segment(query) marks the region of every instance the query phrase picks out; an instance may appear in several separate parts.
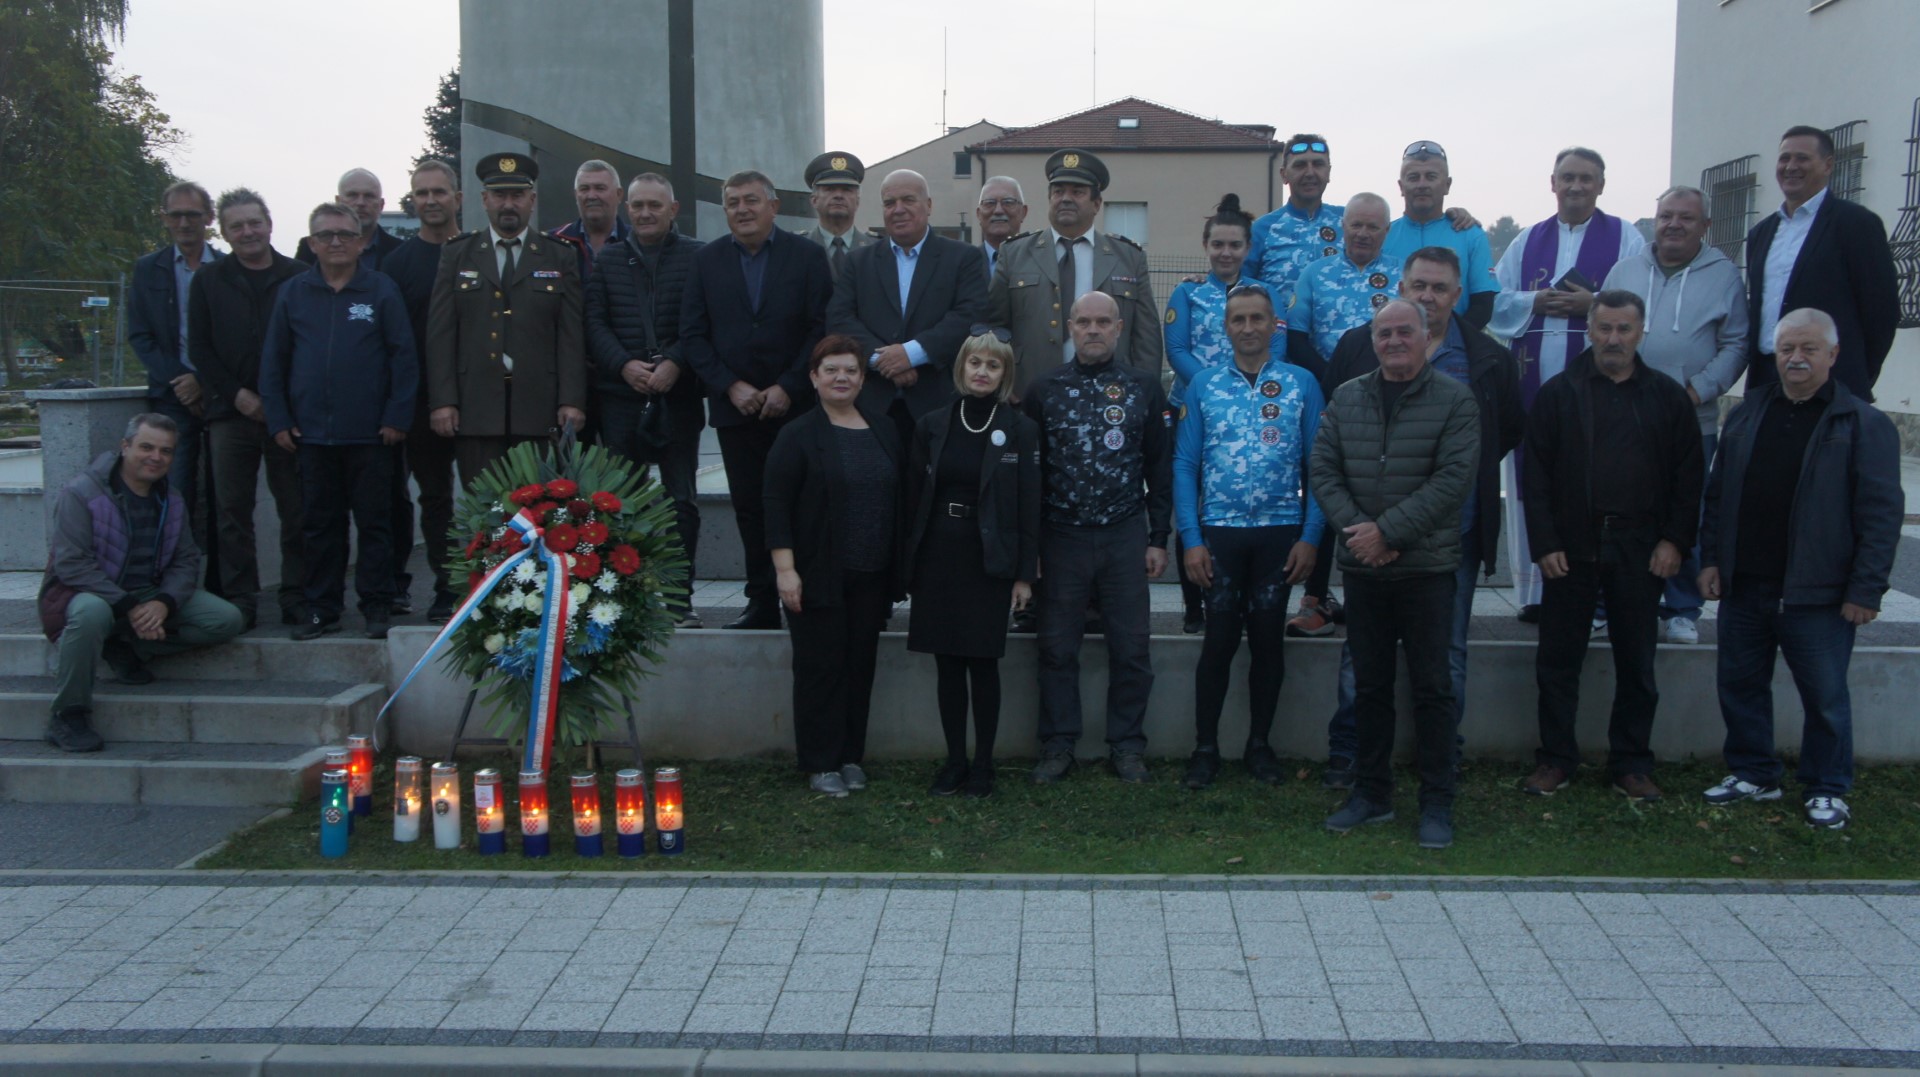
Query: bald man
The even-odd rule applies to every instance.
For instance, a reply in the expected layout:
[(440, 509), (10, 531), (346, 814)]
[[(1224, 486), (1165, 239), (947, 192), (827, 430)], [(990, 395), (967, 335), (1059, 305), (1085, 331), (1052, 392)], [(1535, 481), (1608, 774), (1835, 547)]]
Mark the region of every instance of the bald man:
[[(337, 184), (337, 201), (353, 210), (365, 238), (359, 260), (360, 267), (367, 270), (381, 270), (388, 254), (400, 247), (403, 241), (380, 226), (379, 220), (385, 206), (382, 184), (375, 174), (364, 168), (353, 168), (342, 174)], [(312, 264), (315, 258), (307, 243), (297, 243), (295, 257), (302, 262)]]

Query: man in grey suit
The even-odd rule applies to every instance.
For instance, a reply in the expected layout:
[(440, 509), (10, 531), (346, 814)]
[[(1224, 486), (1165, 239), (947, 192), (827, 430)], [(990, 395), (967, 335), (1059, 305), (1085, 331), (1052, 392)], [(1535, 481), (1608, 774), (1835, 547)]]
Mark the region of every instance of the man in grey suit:
[(801, 234), (817, 243), (827, 251), (831, 268), (837, 277), (847, 256), (856, 250), (877, 242), (876, 238), (857, 229), (854, 224), (860, 201), (860, 186), (864, 179), (864, 165), (857, 156), (840, 151), (827, 151), (810, 162), (802, 175), (811, 191), (810, 201), (818, 223)]
[(827, 313), (827, 332), (852, 336), (867, 354), (869, 371), (861, 398), (874, 411), (890, 413), (909, 435), (918, 418), (948, 404), (955, 394), (950, 370), (957, 352), (972, 326), (982, 321), (986, 307), (986, 280), (979, 248), (934, 235), (929, 224), (932, 202), (926, 179), (915, 171), (899, 170), (887, 175), (881, 187), (886, 241), (869, 244), (847, 256), (836, 281)]
[(1029, 208), (1024, 199), (1024, 192), (1016, 179), (1008, 176), (995, 176), (988, 179), (982, 186), (975, 212), (981, 235), (986, 277), (991, 282), (1001, 246), (1022, 230)]

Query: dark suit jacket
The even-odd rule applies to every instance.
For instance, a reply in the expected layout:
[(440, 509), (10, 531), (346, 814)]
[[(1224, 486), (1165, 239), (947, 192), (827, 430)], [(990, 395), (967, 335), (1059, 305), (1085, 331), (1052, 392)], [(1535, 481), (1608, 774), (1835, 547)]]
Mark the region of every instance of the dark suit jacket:
[[(976, 517), (983, 544), (983, 569), (990, 578), (1035, 581), (1042, 502), (1038, 425), (1011, 403), (1000, 405), (988, 428), (1006, 435), (1000, 445), (988, 441), (982, 466)], [(919, 549), (933, 516), (945, 511), (945, 504), (934, 504), (938, 483), (937, 472), (958, 406), (958, 402), (924, 416), (918, 423), (909, 448), (905, 490), (906, 532), (901, 579), (910, 586)]]
[(680, 346), (709, 394), (709, 423), (718, 429), (754, 421), (735, 409), (726, 391), (737, 380), (762, 389), (778, 384), (791, 399), (796, 413), (812, 399), (807, 370), (812, 350), (824, 335), (826, 312), (833, 284), (826, 252), (803, 236), (775, 230), (770, 238), (759, 310), (750, 303), (738, 247), (729, 236), (708, 243), (696, 253), (681, 307)]
[(929, 233), (918, 257), (904, 312), (900, 304), (897, 264), (891, 240), (867, 244), (846, 256), (827, 311), (827, 332), (850, 335), (860, 342), (862, 358), (884, 346), (915, 341), (927, 352), (928, 362), (917, 369), (918, 381), (904, 391), (870, 368), (861, 395), (869, 407), (885, 412), (896, 396), (902, 397), (915, 420), (953, 400), (952, 364), (971, 327), (985, 320), (988, 293), (980, 249)]
[[(1786, 285), (1781, 314), (1807, 306), (1826, 312), (1838, 326), (1839, 348), (1832, 375), (1867, 402), (1875, 399), (1871, 391), (1893, 342), (1900, 314), (1898, 286), (1884, 224), (1875, 212), (1828, 192), (1815, 216)], [(1771, 357), (1759, 352), (1767, 256), (1782, 219), (1776, 211), (1757, 223), (1748, 235), (1746, 249), (1750, 326), (1748, 392), (1779, 380)]]
[[(768, 454), (763, 487), (766, 548), (791, 549), (802, 584), (802, 611), (838, 605), (842, 593), (843, 570), (837, 552), (845, 547), (848, 521), (846, 474), (834, 441), (833, 425), (825, 409), (815, 408), (783, 426)], [(897, 480), (905, 469), (905, 459), (895, 422), (862, 407), (868, 426), (893, 463)], [(897, 598), (901, 593), (897, 575), (902, 496), (896, 493), (894, 518), (883, 522), (895, 557), (889, 573), (889, 589)]]
[[(171, 385), (172, 379), (188, 371), (179, 358), (179, 300), (174, 273), (174, 245), (169, 243), (135, 261), (129, 284), (127, 318), (129, 342), (149, 375), (148, 394), (150, 398), (176, 400)], [(201, 268), (207, 268), (225, 254), (208, 244)]]

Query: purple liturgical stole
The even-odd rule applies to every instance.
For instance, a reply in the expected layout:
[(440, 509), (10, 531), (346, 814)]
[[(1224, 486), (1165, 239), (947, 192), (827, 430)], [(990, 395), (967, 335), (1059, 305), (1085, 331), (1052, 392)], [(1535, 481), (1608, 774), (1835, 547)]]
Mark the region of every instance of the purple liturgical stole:
[[(1597, 210), (1590, 219), (1574, 267), (1597, 287), (1619, 259), (1622, 220)], [(1523, 253), (1521, 278), (1523, 290), (1535, 291), (1554, 287), (1558, 250), (1557, 218), (1550, 218), (1530, 230)], [(1513, 342), (1513, 350), (1521, 361), (1521, 394), (1523, 407), (1530, 408), (1543, 380), (1540, 358), (1544, 344), (1544, 316), (1535, 314), (1522, 335)], [(1585, 350), (1586, 318), (1580, 315), (1569, 319), (1563, 364)]]

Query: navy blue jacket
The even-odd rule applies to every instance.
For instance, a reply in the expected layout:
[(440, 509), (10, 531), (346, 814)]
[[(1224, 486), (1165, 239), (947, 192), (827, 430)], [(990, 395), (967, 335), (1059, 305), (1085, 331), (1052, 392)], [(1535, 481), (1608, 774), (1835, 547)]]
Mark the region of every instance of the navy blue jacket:
[[(1846, 602), (1878, 611), (1901, 535), (1904, 507), (1898, 434), (1890, 420), (1835, 378), (1833, 399), (1811, 435), (1794, 492), (1788, 536), (1788, 562), (1782, 593), (1783, 604), (1831, 606)], [(1754, 388), (1729, 415), (1720, 435), (1715, 462), (1706, 489), (1700, 539), (1702, 567), (1719, 568), (1723, 589), (1733, 586), (1738, 567), (1735, 562), (1740, 503), (1757, 432), (1770, 403), (1783, 392), (1777, 382)]]
[(383, 274), (361, 268), (341, 291), (335, 292), (316, 267), (282, 284), (267, 331), (260, 368), (260, 391), (272, 434), (297, 427), (302, 442), (329, 445), (378, 444), (382, 425), (405, 431), (412, 427), (419, 375), (412, 330), (399, 286)]
[[(1839, 333), (1839, 351), (1831, 374), (1863, 401), (1873, 402), (1872, 390), (1893, 343), (1900, 316), (1899, 284), (1883, 221), (1874, 212), (1829, 191), (1814, 219), (1785, 286), (1781, 315), (1802, 307), (1817, 308), (1832, 317)], [(1748, 388), (1749, 398), (1761, 386), (1778, 383), (1773, 358), (1759, 352), (1767, 259), (1782, 217), (1773, 211), (1753, 227), (1747, 236), (1746, 259), (1750, 326)]]
[(812, 240), (776, 229), (770, 240), (759, 308), (752, 307), (737, 245), (729, 235), (707, 243), (696, 254), (681, 307), (680, 348), (708, 392), (710, 425), (719, 428), (752, 422), (734, 407), (726, 392), (735, 381), (743, 381), (760, 390), (778, 383), (793, 403), (791, 414), (801, 410), (813, 400), (808, 368), (812, 350), (825, 334), (826, 309), (834, 286), (826, 251)]
[[(180, 362), (180, 307), (173, 266), (175, 245), (168, 244), (136, 260), (131, 276), (127, 301), (129, 341), (137, 357), (149, 373), (149, 397), (173, 399), (171, 381), (189, 370)], [(223, 254), (208, 243), (203, 256), (202, 269), (219, 259)]]

